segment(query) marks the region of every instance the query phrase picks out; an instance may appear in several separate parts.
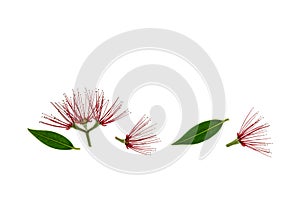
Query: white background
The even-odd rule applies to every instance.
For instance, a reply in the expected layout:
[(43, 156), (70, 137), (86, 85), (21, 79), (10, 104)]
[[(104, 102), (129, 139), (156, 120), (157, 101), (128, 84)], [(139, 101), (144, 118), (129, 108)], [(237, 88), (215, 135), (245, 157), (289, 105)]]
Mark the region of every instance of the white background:
[[(96, 1), (52, 1), (46, 4), (39, 1), (0, 1), (0, 31), (1, 131), (0, 150), (1, 154), (0, 177), (1, 199), (152, 199), (164, 198), (185, 199), (218, 199), (222, 198), (241, 199), (270, 199), (275, 198), (298, 199), (299, 165), (299, 135), (298, 124), (300, 99), (298, 94), (299, 76), (300, 29), (299, 24), (300, 15), (298, 1), (231, 1), (155, 1), (111, 1), (104, 2)], [(118, 173), (103, 166), (97, 162), (83, 149), (79, 151), (60, 151), (48, 148), (40, 143), (27, 132), (26, 128), (45, 128), (38, 123), (41, 112), (51, 111), (49, 101), (60, 99), (62, 93), (70, 91), (73, 87), (80, 67), (91, 51), (104, 41), (117, 34), (134, 29), (147, 27), (170, 29), (186, 35), (202, 46), (215, 63), (222, 78), (226, 95), (226, 116), (231, 119), (223, 128), (221, 137), (214, 151), (205, 160), (197, 160), (202, 145), (193, 146), (184, 157), (170, 167), (156, 173), (145, 175), (130, 175)], [(271, 159), (240, 146), (226, 148), (225, 144), (234, 138), (245, 115), (253, 105), (271, 125), (269, 132), (273, 141)], [(83, 147), (75, 132), (71, 131), (67, 136), (76, 146)]]

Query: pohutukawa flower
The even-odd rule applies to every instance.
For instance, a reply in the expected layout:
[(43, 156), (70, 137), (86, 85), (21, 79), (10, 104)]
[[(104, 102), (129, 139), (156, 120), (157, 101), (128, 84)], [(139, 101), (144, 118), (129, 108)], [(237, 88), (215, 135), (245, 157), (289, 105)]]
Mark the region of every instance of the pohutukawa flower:
[(121, 110), (122, 106), (122, 102), (119, 102), (119, 98), (116, 99), (110, 107), (109, 104), (109, 100), (105, 100), (104, 97), (104, 93), (102, 92), (97, 94), (96, 93), (96, 97), (94, 109), (94, 118), (100, 125), (105, 126), (110, 123), (114, 122), (128, 115), (129, 113), (129, 111), (127, 109), (120, 113), (119, 111)]
[(46, 124), (54, 127), (65, 128), (68, 130), (73, 127), (77, 124), (86, 124), (86, 123), (91, 121), (93, 116), (93, 109), (94, 108), (90, 107), (90, 104), (93, 99), (93, 97), (86, 91), (85, 97), (83, 100), (82, 96), (79, 91), (75, 92), (74, 90), (73, 93), (72, 97), (68, 97), (65, 93), (64, 95), (65, 99), (61, 102), (51, 102), (51, 103), (58, 112), (61, 115), (62, 119), (60, 119), (52, 115), (44, 114), (43, 112), (43, 118), (47, 120), (48, 120), (48, 122), (40, 121), (40, 123)]
[[(128, 114), (127, 110), (123, 111), (120, 115), (116, 113), (121, 109), (122, 103), (117, 103), (118, 99), (114, 102), (112, 106), (108, 107), (109, 101), (104, 99), (104, 94), (98, 90), (92, 91), (86, 89), (83, 96), (78, 90), (77, 92), (73, 91), (72, 97), (68, 97), (65, 93), (64, 95), (65, 99), (61, 102), (50, 102), (62, 117), (58, 118), (52, 115), (44, 114), (44, 112), (42, 117), (47, 121), (39, 121), (41, 123), (55, 127), (68, 129), (72, 128), (76, 129), (85, 133), (88, 141), (88, 145), (91, 146), (91, 143), (89, 133), (100, 125), (104, 126), (110, 123), (122, 118)], [(91, 126), (87, 126), (91, 122), (95, 123)]]
[(128, 134), (127, 134), (125, 139), (121, 139), (117, 137), (114, 138), (122, 143), (124, 143), (127, 149), (131, 149), (137, 152), (142, 154), (149, 155), (155, 151), (156, 151), (156, 148), (151, 147), (150, 144), (156, 143), (161, 141), (157, 138), (156, 134), (152, 134), (156, 124), (149, 125), (151, 119), (144, 116), (138, 121), (138, 122), (131, 130)]
[(268, 142), (271, 138), (266, 136), (267, 129), (270, 125), (266, 123), (260, 123), (263, 118), (264, 117), (257, 117), (258, 113), (258, 112), (252, 114), (253, 108), (252, 108), (246, 117), (241, 127), (239, 132), (237, 134), (237, 138), (225, 146), (229, 147), (236, 144), (241, 144), (242, 146), (247, 147), (265, 155), (270, 157), (271, 153), (270, 149), (267, 146), (272, 143)]

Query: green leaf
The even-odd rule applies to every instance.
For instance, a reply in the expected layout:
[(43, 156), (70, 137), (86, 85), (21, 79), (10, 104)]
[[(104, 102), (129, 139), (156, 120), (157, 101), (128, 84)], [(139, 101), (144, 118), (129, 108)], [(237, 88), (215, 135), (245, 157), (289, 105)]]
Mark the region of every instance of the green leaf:
[(46, 145), (55, 149), (64, 150), (69, 150), (71, 149), (78, 150), (81, 148), (75, 148), (71, 142), (65, 137), (57, 133), (50, 131), (42, 130), (38, 130), (28, 129), (28, 131), (34, 135), (38, 140)]
[(174, 143), (171, 145), (180, 145), (197, 144), (209, 139), (210, 138), (216, 134), (221, 128), (224, 122), (228, 121), (230, 119), (220, 120), (215, 119), (207, 121), (206, 121), (196, 125), (193, 127), (188, 131), (178, 140)]

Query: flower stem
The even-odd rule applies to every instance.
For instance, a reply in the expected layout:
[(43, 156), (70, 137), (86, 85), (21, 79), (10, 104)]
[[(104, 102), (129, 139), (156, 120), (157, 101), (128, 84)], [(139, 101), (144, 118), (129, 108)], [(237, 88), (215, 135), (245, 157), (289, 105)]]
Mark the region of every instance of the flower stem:
[(81, 128), (75, 124), (74, 124), (73, 128), (80, 131), (85, 132), (87, 131)]
[(122, 143), (125, 143), (125, 139), (121, 139), (116, 136), (115, 139)]
[(99, 123), (95, 122), (94, 126), (92, 127), (88, 130), (89, 132), (93, 130), (99, 126)]
[(96, 122), (89, 130), (87, 127), (87, 123), (81, 125), (85, 128), (84, 129), (79, 127), (78, 125), (74, 124), (73, 128), (75, 128), (75, 129), (85, 133), (87, 139), (88, 145), (89, 147), (93, 146), (91, 144), (90, 136), (89, 133), (93, 130), (99, 126), (100, 125)]
[(235, 145), (240, 143), (238, 139), (236, 139), (231, 142), (227, 144), (226, 143), (226, 147), (231, 147), (229, 146)]
[(89, 133), (89, 131), (87, 131), (85, 132), (88, 144), (89, 147), (91, 147), (91, 143)]

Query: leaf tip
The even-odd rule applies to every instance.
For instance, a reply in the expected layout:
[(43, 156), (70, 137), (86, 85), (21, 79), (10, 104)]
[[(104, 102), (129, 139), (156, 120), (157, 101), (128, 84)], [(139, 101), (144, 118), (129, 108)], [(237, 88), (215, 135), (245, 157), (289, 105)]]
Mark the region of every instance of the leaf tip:
[(33, 130), (33, 129), (27, 128), (27, 129), (31, 134)]

